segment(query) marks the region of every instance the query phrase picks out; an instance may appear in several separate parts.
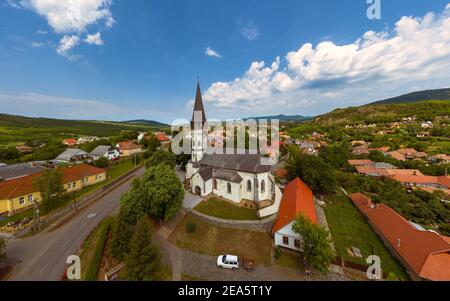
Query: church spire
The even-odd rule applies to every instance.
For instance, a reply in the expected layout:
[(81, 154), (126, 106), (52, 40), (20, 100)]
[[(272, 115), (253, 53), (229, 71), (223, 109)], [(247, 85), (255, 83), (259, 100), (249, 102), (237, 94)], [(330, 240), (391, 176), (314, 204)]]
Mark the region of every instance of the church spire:
[(191, 126), (193, 129), (194, 125), (194, 120), (195, 112), (201, 112), (201, 121), (203, 126), (206, 121), (206, 117), (202, 99), (202, 97), (199, 80), (197, 77), (197, 87), (195, 100), (193, 113), (191, 122)]

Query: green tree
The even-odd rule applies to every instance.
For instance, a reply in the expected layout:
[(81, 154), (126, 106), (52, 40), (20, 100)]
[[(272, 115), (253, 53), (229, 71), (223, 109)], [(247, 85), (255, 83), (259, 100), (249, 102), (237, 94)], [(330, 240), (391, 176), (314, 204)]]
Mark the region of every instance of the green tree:
[(145, 173), (142, 178), (133, 182), (130, 190), (122, 197), (121, 202), (122, 208), (126, 209), (128, 213), (127, 216), (128, 222), (132, 224), (136, 222), (141, 214), (151, 215), (160, 219), (167, 220), (175, 216), (181, 207), (184, 196), (184, 191), (181, 182), (173, 168), (166, 164), (162, 163), (158, 165), (150, 167)]
[(126, 257), (127, 279), (131, 281), (151, 281), (156, 280), (156, 273), (161, 265), (160, 258), (159, 249), (153, 244), (152, 240), (151, 225), (145, 217), (140, 219), (135, 230), (131, 238), (129, 254)]
[(21, 153), (14, 147), (10, 147), (8, 148), (0, 149), (0, 161), (7, 163), (13, 163), (21, 157)]
[(166, 164), (172, 168), (174, 168), (176, 164), (176, 157), (173, 153), (163, 150), (157, 150), (152, 156), (146, 163), (146, 168), (151, 168), (149, 167), (155, 166), (161, 163), (165, 163)]
[(109, 165), (109, 161), (106, 157), (102, 157), (98, 159), (93, 162), (92, 165), (99, 168), (107, 168)]
[(147, 138), (144, 138), (141, 143), (148, 151), (152, 152), (152, 153), (157, 151), (161, 145), (161, 144), (157, 139), (155, 134), (149, 133), (148, 135), (147, 133)]
[(322, 273), (327, 273), (332, 260), (335, 256), (330, 244), (328, 237), (328, 232), (324, 229), (317, 225), (312, 223), (309, 219), (302, 215), (299, 215), (296, 219), (292, 227), (293, 231), (301, 236), (302, 240), (303, 255), (308, 264), (314, 269)]
[(311, 189), (318, 193), (329, 193), (334, 191), (337, 186), (335, 171), (319, 157), (306, 155), (299, 153), (293, 153), (289, 159), (286, 168), (288, 175), (288, 180), (292, 180), (299, 176)]
[(6, 258), (6, 252), (5, 250), (6, 246), (6, 242), (4, 238), (2, 237), (0, 237), (0, 262)]
[(42, 202), (41, 203), (43, 213), (47, 213), (57, 208), (63, 204), (67, 196), (64, 188), (62, 183), (62, 179), (63, 175), (58, 170), (54, 169), (49, 169), (36, 179), (33, 184), (35, 189), (41, 193)]
[(121, 209), (113, 232), (113, 238), (111, 244), (111, 251), (113, 256), (118, 259), (123, 261), (130, 250), (130, 240), (133, 234), (134, 230), (134, 226), (127, 218), (127, 214), (124, 209)]

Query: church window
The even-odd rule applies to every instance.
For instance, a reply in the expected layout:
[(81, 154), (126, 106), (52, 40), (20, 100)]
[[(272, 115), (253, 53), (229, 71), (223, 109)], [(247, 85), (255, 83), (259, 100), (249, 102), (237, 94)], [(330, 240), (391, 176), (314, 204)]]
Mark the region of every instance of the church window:
[(232, 193), (231, 189), (231, 185), (229, 182), (227, 185), (227, 190), (228, 194), (231, 194)]
[(250, 180), (248, 180), (247, 183), (247, 191), (250, 192), (252, 191), (252, 185)]
[(265, 192), (265, 182), (263, 179), (261, 182), (261, 192)]
[(215, 179), (213, 179), (213, 189), (217, 190), (217, 180)]

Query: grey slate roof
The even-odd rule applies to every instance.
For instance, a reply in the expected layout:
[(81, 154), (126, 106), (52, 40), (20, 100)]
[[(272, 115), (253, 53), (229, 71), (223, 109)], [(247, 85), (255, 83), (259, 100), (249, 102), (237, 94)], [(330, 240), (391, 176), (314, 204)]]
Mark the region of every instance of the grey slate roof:
[(21, 163), (17, 164), (14, 164), (2, 166), (0, 168), (0, 180), (5, 180), (22, 177), (27, 175), (36, 173), (41, 172), (45, 170), (45, 168), (39, 165), (31, 163)]
[(100, 145), (96, 147), (90, 154), (94, 156), (104, 156), (111, 148), (111, 146), (105, 145)]
[(60, 161), (65, 161), (69, 162), (70, 161), (72, 157), (82, 155), (87, 155), (88, 153), (80, 149), (66, 149), (66, 150), (55, 158), (55, 160)]
[(397, 169), (397, 167), (389, 163), (380, 162), (376, 162), (374, 165), (375, 168), (380, 169)]
[(198, 162), (198, 165), (203, 166), (209, 166), (231, 170), (252, 173), (258, 173), (269, 172), (272, 166), (268, 165), (261, 165), (261, 155), (255, 154), (215, 154), (211, 155), (205, 155), (203, 159)]
[(199, 173), (203, 180), (206, 181), (210, 180), (212, 178), (220, 179), (235, 183), (241, 183), (243, 179), (237, 172), (233, 171), (225, 170), (217, 168), (214, 168), (210, 166), (206, 166), (208, 167), (202, 167), (199, 171)]

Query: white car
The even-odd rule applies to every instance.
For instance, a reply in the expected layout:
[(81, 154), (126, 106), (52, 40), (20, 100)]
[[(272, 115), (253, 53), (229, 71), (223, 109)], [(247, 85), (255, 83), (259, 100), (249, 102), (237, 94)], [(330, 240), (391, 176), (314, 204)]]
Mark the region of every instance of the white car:
[(219, 268), (232, 269), (234, 270), (239, 268), (240, 267), (239, 263), (239, 259), (238, 256), (228, 255), (222, 255), (217, 257), (217, 265)]

